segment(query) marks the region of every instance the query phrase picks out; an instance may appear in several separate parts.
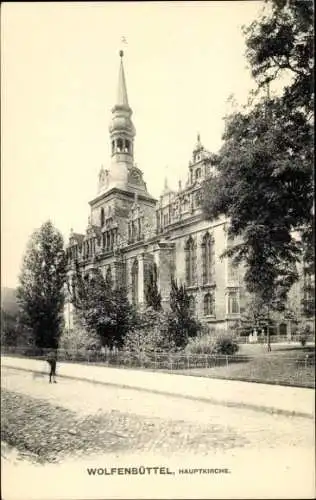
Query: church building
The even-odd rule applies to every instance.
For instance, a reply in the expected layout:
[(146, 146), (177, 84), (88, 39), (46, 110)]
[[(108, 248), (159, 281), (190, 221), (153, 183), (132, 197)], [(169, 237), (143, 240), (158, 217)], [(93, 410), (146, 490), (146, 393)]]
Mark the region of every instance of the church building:
[[(201, 206), (201, 184), (214, 169), (213, 156), (203, 145), (199, 134), (191, 156), (188, 160), (188, 174), (186, 183), (180, 183), (176, 191), (169, 189), (167, 182), (158, 200), (151, 196), (141, 170), (135, 164), (134, 152), (135, 128), (132, 119), (132, 110), (129, 104), (123, 61), (123, 51), (120, 51), (120, 62), (116, 102), (112, 110), (112, 117), (109, 129), (111, 156), (108, 168), (100, 168), (97, 194), (90, 202), (90, 216), (85, 234), (71, 232), (67, 251), (70, 281), (76, 259), (86, 274), (95, 267), (100, 268), (104, 276), (110, 276), (116, 285), (126, 287), (130, 302), (142, 309), (145, 305), (146, 281), (152, 266), (156, 264), (158, 288), (162, 296), (162, 305), (168, 308), (171, 280), (172, 276), (185, 285), (190, 296), (192, 314), (208, 325), (225, 329), (240, 319), (243, 309), (245, 292), (242, 282), (241, 271), (233, 266), (229, 260), (219, 258), (229, 244), (225, 230), (225, 217), (212, 222), (204, 218)], [(71, 327), (73, 323), (73, 310), (71, 304), (67, 304), (67, 324)]]

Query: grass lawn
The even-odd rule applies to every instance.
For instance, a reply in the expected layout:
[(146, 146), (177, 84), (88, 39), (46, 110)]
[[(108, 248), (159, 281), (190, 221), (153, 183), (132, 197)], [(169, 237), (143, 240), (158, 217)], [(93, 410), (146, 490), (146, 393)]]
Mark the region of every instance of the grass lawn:
[[(181, 370), (181, 373), (198, 376), (267, 383), (314, 388), (315, 386), (315, 350), (314, 346), (283, 345), (272, 345), (272, 351), (268, 353), (265, 345), (241, 345), (239, 354), (248, 357), (247, 361), (232, 363), (227, 366), (221, 366), (210, 368), (194, 368), (186, 370)], [(309, 356), (306, 364), (305, 362), (307, 354)]]

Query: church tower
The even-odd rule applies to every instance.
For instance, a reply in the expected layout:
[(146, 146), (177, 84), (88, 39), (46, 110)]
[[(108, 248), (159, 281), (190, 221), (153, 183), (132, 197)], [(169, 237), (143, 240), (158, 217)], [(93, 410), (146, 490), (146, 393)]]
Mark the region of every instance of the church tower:
[(132, 119), (132, 110), (129, 105), (123, 60), (124, 53), (121, 49), (119, 53), (120, 57), (120, 62), (116, 101), (112, 111), (112, 116), (109, 129), (111, 148), (111, 159), (109, 168), (105, 170), (102, 166), (99, 175), (99, 194), (107, 192), (113, 188), (140, 194), (148, 195), (146, 184), (143, 179), (143, 173), (134, 163), (134, 140), (136, 132)]
[(135, 128), (131, 119), (132, 111), (129, 105), (128, 100), (126, 84), (123, 61), (124, 52), (121, 50), (119, 54), (120, 58), (119, 77), (118, 82), (116, 102), (112, 110), (112, 119), (109, 128), (111, 144), (111, 167), (110, 171), (114, 180), (116, 181), (116, 187), (126, 187), (128, 179), (128, 171), (133, 165), (133, 154), (134, 146)]

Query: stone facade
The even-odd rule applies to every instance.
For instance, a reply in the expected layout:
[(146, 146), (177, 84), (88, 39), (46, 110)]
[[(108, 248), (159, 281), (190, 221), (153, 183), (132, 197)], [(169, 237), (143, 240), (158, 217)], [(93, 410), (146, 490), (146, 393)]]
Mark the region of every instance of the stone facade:
[[(242, 281), (242, 270), (234, 268), (228, 260), (219, 258), (229, 244), (225, 229), (226, 222), (224, 218), (211, 222), (204, 219), (200, 204), (202, 183), (214, 171), (213, 156), (202, 144), (199, 135), (188, 166), (188, 176), (185, 185), (180, 182), (177, 191), (169, 189), (167, 182), (158, 201), (149, 194), (141, 171), (134, 163), (134, 145), (135, 129), (131, 119), (132, 111), (128, 102), (123, 63), (121, 51), (117, 102), (112, 110), (112, 119), (109, 129), (112, 155), (109, 169), (100, 168), (98, 194), (90, 203), (90, 215), (86, 234), (71, 233), (67, 249), (70, 279), (73, 272), (75, 259), (86, 273), (97, 266), (101, 269), (103, 274), (110, 273), (115, 284), (127, 287), (129, 301), (141, 308), (145, 305), (146, 278), (151, 265), (156, 264), (159, 289), (164, 307), (168, 307), (171, 276), (184, 283), (191, 297), (192, 314), (210, 325), (224, 328), (240, 319), (245, 304), (245, 293)], [(66, 303), (67, 325), (72, 324), (73, 309)]]

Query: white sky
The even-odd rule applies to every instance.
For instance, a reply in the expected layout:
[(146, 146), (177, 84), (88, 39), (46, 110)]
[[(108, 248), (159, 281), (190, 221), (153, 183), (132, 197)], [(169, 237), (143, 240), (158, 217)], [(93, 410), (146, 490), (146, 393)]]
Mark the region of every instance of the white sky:
[(123, 35), (127, 40), (124, 61), (129, 101), (136, 129), (135, 161), (142, 170), (150, 193), (158, 198), (163, 187), (164, 177), (168, 175), (170, 187), (176, 187), (179, 179), (186, 179), (188, 164), (198, 131), (206, 148), (216, 153), (220, 145), (225, 113), (230, 109), (226, 100), (233, 93), (237, 102), (244, 102), (253, 84), (244, 54), (245, 45), (241, 27), (255, 19), (264, 4), (260, 1), (205, 2), (83, 3), (3, 3), (1, 21), (2, 127), (2, 286), (15, 286), (28, 236), (49, 217), (68, 240), (70, 227), (79, 232), (84, 232), (89, 214), (88, 202), (97, 194), (97, 176), (102, 163), (106, 168), (110, 161), (108, 128), (115, 99), (118, 74), (120, 41)]

